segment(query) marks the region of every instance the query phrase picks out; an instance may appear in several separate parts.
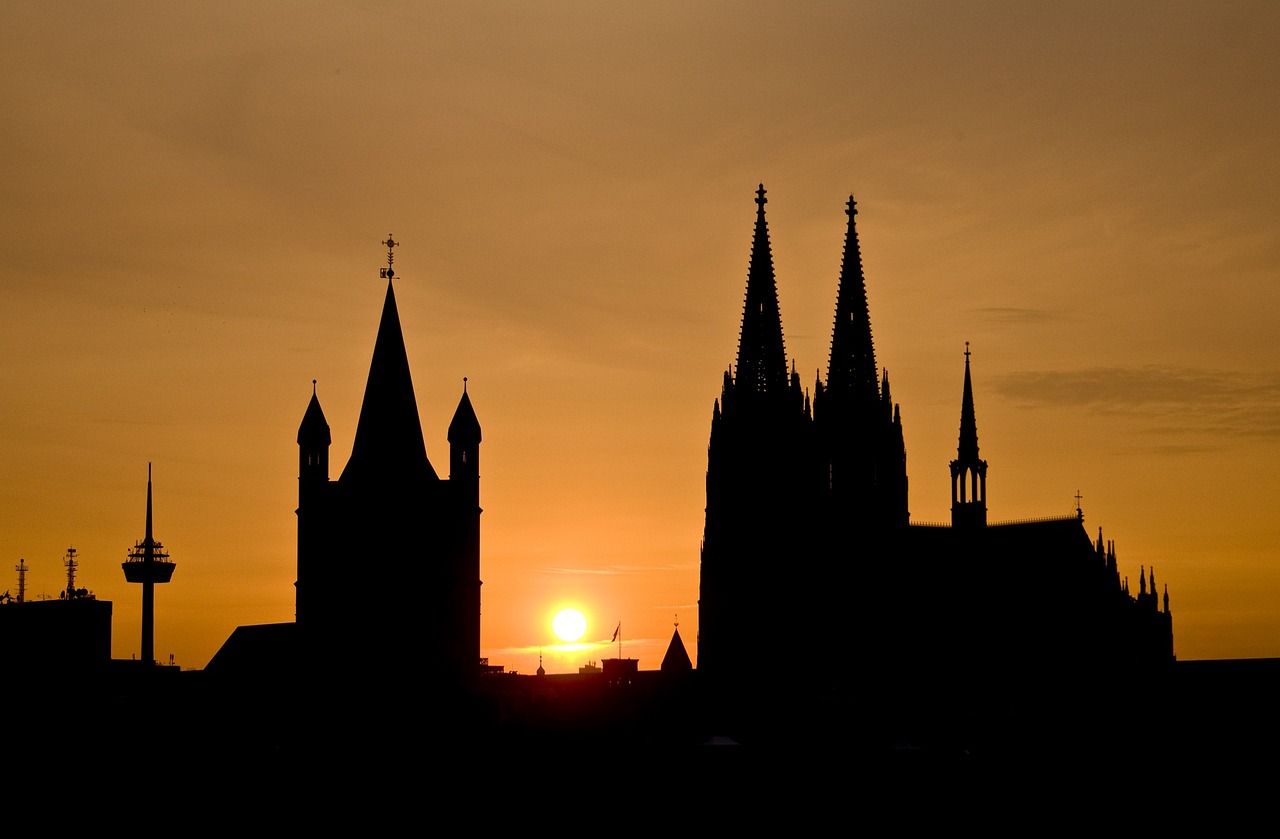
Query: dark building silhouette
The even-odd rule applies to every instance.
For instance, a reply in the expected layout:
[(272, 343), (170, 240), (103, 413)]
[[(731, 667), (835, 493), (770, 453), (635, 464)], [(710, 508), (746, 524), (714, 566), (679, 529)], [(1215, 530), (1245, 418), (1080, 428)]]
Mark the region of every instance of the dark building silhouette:
[[(757, 210), (736, 368), (727, 371), (713, 413), (708, 454), (706, 519), (701, 561), (698, 670), (721, 697), (739, 699), (762, 691), (762, 673), (776, 669), (831, 674), (814, 682), (816, 691), (844, 696), (856, 680), (859, 696), (880, 696), (885, 708), (898, 708), (927, 689), (964, 679), (983, 695), (1014, 678), (1109, 674), (1173, 660), (1171, 618), (1166, 599), (1163, 612), (1144, 568), (1135, 599), (1118, 573), (1113, 545), (1088, 538), (1082, 514), (1018, 523), (989, 523), (986, 502), (987, 463), (980, 458), (969, 349), (966, 344), (957, 457), (951, 462), (952, 522), (928, 527), (910, 523), (901, 411), (891, 398), (888, 374), (877, 370), (852, 198), (848, 204), (848, 222), (826, 381), (816, 380), (811, 400), (792, 364), (788, 371), (761, 185), (756, 197)], [(777, 629), (776, 613), (808, 614), (807, 653)], [(826, 662), (834, 657), (849, 665), (840, 674)]]
[(18, 595), (14, 599), (7, 590), (0, 598), (0, 673), (19, 677), (20, 685), (9, 679), (9, 690), (30, 688), (32, 684), (50, 680), (55, 684), (61, 684), (62, 680), (97, 675), (105, 671), (111, 660), (112, 602), (97, 599), (91, 591), (76, 584), (75, 575), (79, 563), (76, 549), (72, 547), (67, 550), (63, 563), (67, 571), (67, 587), (54, 599), (27, 599), (25, 576), (29, 569), (24, 560), (18, 563)]
[[(458, 684), (477, 673), (480, 659), (479, 490), (480, 426), (465, 386), (448, 431), (450, 478), (440, 478), (427, 456), (392, 283), (392, 270), (387, 268), (388, 285), (351, 455), (339, 478), (329, 479), (330, 430), (314, 390), (298, 432), (299, 458), (297, 624), (304, 645), (325, 661), (348, 667), (378, 667), (430, 672), (441, 684)], [(360, 575), (373, 566), (399, 571), (398, 577), (386, 577), (387, 590), (376, 597), (360, 596)], [(388, 265), (394, 242), (388, 238)]]

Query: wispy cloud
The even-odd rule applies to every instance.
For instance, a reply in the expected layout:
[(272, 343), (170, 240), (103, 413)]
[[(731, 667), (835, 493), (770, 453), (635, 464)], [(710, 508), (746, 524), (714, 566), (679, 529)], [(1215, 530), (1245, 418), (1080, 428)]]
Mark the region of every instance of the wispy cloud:
[(1060, 319), (1058, 314), (1047, 310), (1026, 308), (1008, 307), (987, 307), (973, 310), (981, 317), (991, 321), (1008, 324), (1038, 324)]
[[(1155, 365), (1133, 368), (1094, 368), (1072, 371), (1022, 371), (995, 377), (993, 385), (998, 393), (1034, 407), (1078, 407), (1094, 413), (1125, 416), (1144, 421), (1149, 432), (1164, 434), (1211, 432), (1218, 437), (1259, 437), (1280, 439), (1280, 372), (1247, 373)], [(1205, 447), (1192, 445), (1164, 446), (1170, 451), (1203, 451)]]

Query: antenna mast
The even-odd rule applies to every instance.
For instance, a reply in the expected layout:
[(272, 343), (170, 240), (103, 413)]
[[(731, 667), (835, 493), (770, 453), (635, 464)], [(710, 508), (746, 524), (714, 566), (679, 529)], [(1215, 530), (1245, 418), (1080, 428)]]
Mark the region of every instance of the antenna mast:
[(65, 593), (66, 599), (73, 599), (75, 596), (75, 570), (79, 564), (76, 558), (77, 550), (73, 547), (69, 547), (65, 556), (64, 564), (67, 569), (67, 587)]
[(19, 564), (15, 568), (18, 572), (18, 591), (17, 602), (21, 603), (25, 601), (25, 577), (28, 569), (25, 563), (25, 559), (20, 558)]

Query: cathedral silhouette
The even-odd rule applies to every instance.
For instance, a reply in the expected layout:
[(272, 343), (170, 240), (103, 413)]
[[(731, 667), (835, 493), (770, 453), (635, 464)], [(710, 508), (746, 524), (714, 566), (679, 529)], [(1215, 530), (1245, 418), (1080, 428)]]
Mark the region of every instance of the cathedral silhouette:
[[(701, 557), (698, 670), (705, 687), (727, 708), (757, 696), (761, 707), (777, 707), (786, 687), (770, 691), (764, 674), (779, 671), (826, 674), (813, 682), (835, 704), (856, 695), (888, 714), (919, 711), (920, 696), (953, 696), (989, 697), (1015, 683), (1070, 681), (1078, 686), (1173, 662), (1172, 619), (1166, 590), (1161, 611), (1153, 570), (1140, 569), (1137, 597), (1120, 575), (1113, 544), (1087, 534), (1080, 508), (1072, 515), (1006, 523), (988, 522), (986, 461), (980, 458), (969, 347), (966, 343), (957, 455), (951, 464), (951, 523), (924, 526), (910, 521), (902, 415), (892, 399), (888, 375), (877, 370), (852, 197), (847, 204), (848, 221), (826, 381), (816, 380), (811, 397), (786, 357), (762, 186), (757, 191), (755, 224), (736, 367), (725, 372), (720, 396), (714, 403), (708, 452), (706, 518)], [(807, 614), (806, 644), (799, 644), (778, 630), (776, 614)]]

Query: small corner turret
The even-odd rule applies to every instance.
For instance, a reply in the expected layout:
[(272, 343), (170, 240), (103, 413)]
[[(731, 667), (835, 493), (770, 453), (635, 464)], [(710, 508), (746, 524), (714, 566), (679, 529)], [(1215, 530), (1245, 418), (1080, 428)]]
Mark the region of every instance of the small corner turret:
[(482, 439), (481, 428), (467, 391), (467, 378), (463, 377), (464, 389), (458, 405), (448, 428), (447, 439), (450, 445), (450, 480), (476, 480), (479, 476), (479, 445)]
[(313, 379), (313, 393), (298, 430), (297, 441), (299, 448), (299, 473), (301, 481), (312, 480), (327, 481), (329, 476), (329, 449), (332, 441), (331, 431), (319, 402), (316, 390), (317, 381)]

